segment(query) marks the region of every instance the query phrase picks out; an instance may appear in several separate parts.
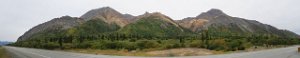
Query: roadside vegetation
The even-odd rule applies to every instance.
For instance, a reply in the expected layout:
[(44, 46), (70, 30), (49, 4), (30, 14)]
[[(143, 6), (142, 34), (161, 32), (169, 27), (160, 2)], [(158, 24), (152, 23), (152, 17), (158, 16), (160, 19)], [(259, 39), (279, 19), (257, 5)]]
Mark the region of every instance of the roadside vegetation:
[(3, 47), (0, 46), (0, 58), (12, 58), (10, 57), (9, 56), (6, 52)]
[[(212, 36), (215, 34), (208, 34), (211, 32), (207, 31), (198, 36), (191, 36), (185, 37), (181, 36), (167, 37), (158, 37), (144, 36), (138, 35), (116, 34), (118, 33), (112, 34), (106, 34), (94, 36), (69, 36), (65, 37), (57, 36), (53, 36), (56, 38), (51, 38), (39, 37), (44, 39), (33, 39), (25, 41), (21, 41), (10, 45), (25, 47), (37, 48), (50, 49), (60, 49), (76, 51), (76, 49), (79, 51), (89, 51), (93, 50), (98, 52), (92, 52), (90, 53), (107, 54), (113, 55), (146, 56), (152, 56), (150, 55), (145, 53), (149, 51), (162, 50), (170, 49), (183, 48), (192, 48), (209, 49), (209, 50), (225, 52), (232, 51), (245, 50), (250, 48), (253, 49), (257, 49), (260, 47), (264, 47), (285, 46), (299, 44), (299, 39), (295, 38), (283, 38), (273, 35), (256, 35), (244, 36), (240, 35), (222, 36)], [(133, 52), (135, 53), (130, 53)]]
[[(134, 50), (155, 49), (161, 50), (165, 49), (178, 48), (205, 48), (210, 50), (225, 51), (229, 51), (244, 50), (251, 47), (260, 46), (264, 46), (266, 47), (280, 45), (293, 45), (298, 44), (300, 43), (298, 38), (285, 38), (279, 37), (275, 35), (261, 34), (263, 35), (251, 35), (245, 36), (236, 34), (232, 34), (227, 36), (216, 36), (209, 31), (207, 31), (198, 36), (182, 36), (162, 37), (150, 36), (146, 36), (135, 34), (123, 34), (113, 33), (109, 34), (91, 35), (84, 36), (74, 35), (69, 36), (67, 35), (47, 35), (52, 37), (48, 38), (49, 37), (37, 37), (40, 39), (32, 39), (24, 41), (20, 41), (10, 45), (25, 47), (39, 48), (50, 49), (101, 49), (103, 50), (108, 49), (121, 50), (125, 50), (123, 49), (130, 51)], [(214, 33), (217, 34), (223, 34), (221, 33)]]

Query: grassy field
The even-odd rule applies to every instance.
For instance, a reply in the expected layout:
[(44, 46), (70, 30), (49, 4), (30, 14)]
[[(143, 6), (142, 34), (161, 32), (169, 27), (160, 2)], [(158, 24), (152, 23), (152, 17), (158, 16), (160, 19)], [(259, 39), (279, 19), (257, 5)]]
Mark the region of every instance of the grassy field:
[(10, 58), (8, 54), (6, 52), (3, 47), (0, 47), (0, 58)]

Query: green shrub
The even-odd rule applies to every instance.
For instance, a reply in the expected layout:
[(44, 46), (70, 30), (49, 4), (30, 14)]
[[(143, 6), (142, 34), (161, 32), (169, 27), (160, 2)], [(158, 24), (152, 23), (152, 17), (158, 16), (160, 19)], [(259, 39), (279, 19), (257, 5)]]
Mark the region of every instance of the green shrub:
[(192, 40), (191, 42), (187, 42), (188, 47), (203, 48), (203, 44), (204, 45), (202, 41), (203, 40)]
[(208, 47), (206, 48), (213, 50), (225, 50), (226, 48), (226, 41), (223, 39), (217, 39), (213, 40), (210, 40), (208, 43)]
[(76, 43), (75, 46), (77, 48), (91, 48), (92, 44), (90, 43), (93, 43), (89, 41), (85, 41), (81, 43)]
[(166, 49), (175, 48), (183, 47), (179, 40), (171, 39), (167, 40), (163, 40), (161, 44), (162, 44), (162, 49)]
[(136, 45), (137, 43), (137, 48), (142, 49), (152, 48), (156, 48), (160, 46), (159, 45), (156, 41), (152, 40), (139, 40), (141, 41), (137, 41)]
[(52, 49), (59, 48), (59, 44), (54, 42), (50, 42), (46, 43), (47, 44), (43, 47), (46, 49)]

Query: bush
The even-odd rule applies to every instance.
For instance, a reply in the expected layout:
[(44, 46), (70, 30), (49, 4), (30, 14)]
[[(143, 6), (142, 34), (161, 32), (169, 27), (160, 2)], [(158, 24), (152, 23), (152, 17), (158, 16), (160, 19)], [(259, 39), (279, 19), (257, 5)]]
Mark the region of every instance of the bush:
[(96, 49), (107, 49), (107, 47), (105, 47), (105, 44), (111, 41), (103, 40), (96, 40), (92, 42), (92, 44), (91, 48)]
[(216, 39), (214, 40), (210, 40), (208, 43), (208, 47), (206, 48), (213, 50), (224, 50), (228, 47), (226, 47), (226, 43), (224, 39)]
[(228, 44), (228, 49), (226, 50), (233, 51), (237, 50), (240, 45), (240, 43), (236, 40), (235, 40), (228, 42), (227, 46)]
[(192, 41), (187, 43), (188, 47), (203, 48), (203, 45), (202, 40), (190, 40)]
[(64, 45), (63, 43), (63, 48), (66, 49), (71, 49), (73, 47), (71, 43), (65, 43)]
[(85, 41), (81, 43), (75, 43), (75, 47), (78, 48), (91, 48), (92, 44), (90, 43), (93, 43), (89, 41)]
[(119, 42), (121, 43), (123, 48), (129, 50), (129, 51), (134, 50), (136, 50), (138, 47), (136, 43), (134, 42), (124, 41)]
[(230, 51), (241, 50), (245, 50), (247, 48), (251, 48), (249, 47), (253, 46), (253, 44), (249, 42), (248, 42), (244, 39), (235, 39), (237, 40), (232, 40), (229, 42), (228, 42), (227, 46), (228, 44), (228, 49), (226, 49)]
[(162, 43), (162, 49), (167, 49), (176, 48), (183, 47), (183, 46), (180, 42), (179, 40), (170, 39), (168, 40), (164, 40)]
[(154, 48), (159, 47), (159, 43), (158, 45), (157, 41), (151, 40), (139, 40), (141, 41), (137, 41), (136, 45), (137, 43), (137, 48), (141, 49)]
[(119, 44), (115, 42), (105, 42), (107, 43), (103, 43), (103, 48), (106, 49), (117, 49)]
[(59, 48), (59, 44), (54, 42), (48, 42), (47, 44), (46, 42), (46, 46), (45, 44), (43, 48), (48, 49), (52, 49)]

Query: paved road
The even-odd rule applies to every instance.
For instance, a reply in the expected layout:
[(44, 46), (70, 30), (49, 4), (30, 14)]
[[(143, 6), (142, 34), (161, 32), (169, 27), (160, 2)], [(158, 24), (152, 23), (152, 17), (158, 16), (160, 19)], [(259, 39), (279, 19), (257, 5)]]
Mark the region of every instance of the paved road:
[(3, 47), (14, 57), (12, 58), (300, 58), (300, 53), (297, 53), (297, 47), (299, 47), (300, 46), (295, 46), (283, 48), (272, 49), (268, 50), (259, 51), (251, 52), (237, 53), (227, 54), (217, 55), (199, 56), (194, 56), (176, 57), (142, 57), (124, 56), (118, 56), (100, 55), (84, 54), (78, 53), (74, 53), (68, 52), (56, 51), (46, 50), (38, 49), (26, 48), (14, 47), (7, 46)]

